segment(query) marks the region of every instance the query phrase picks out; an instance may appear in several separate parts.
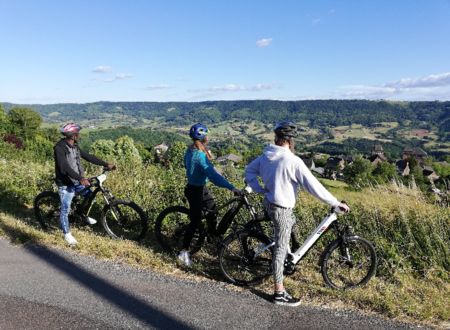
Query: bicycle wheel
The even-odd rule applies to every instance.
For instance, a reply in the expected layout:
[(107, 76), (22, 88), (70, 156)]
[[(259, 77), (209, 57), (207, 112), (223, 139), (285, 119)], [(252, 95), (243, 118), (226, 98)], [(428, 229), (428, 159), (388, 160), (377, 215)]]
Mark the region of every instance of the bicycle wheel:
[(375, 273), (377, 264), (377, 259), (375, 249), (369, 241), (357, 236), (351, 236), (344, 239), (340, 238), (335, 240), (328, 245), (323, 254), (321, 265), (321, 272), (325, 282), (330, 287), (336, 289), (351, 289), (366, 284)]
[(138, 241), (144, 238), (147, 232), (148, 226), (148, 220), (143, 210), (138, 205), (131, 201), (121, 200), (114, 200), (113, 202), (103, 208), (101, 219), (102, 224), (108, 235), (116, 239), (125, 239)]
[[(167, 208), (160, 213), (157, 218), (155, 224), (155, 234), (158, 242), (163, 248), (165, 250), (170, 253), (178, 253), (182, 248), (183, 240), (187, 227), (190, 222), (189, 215), (189, 209), (183, 206), (173, 206)], [(203, 223), (201, 221), (199, 228), (195, 233), (189, 250), (190, 254), (194, 254), (200, 250), (204, 242), (206, 234)]]
[(49, 191), (44, 191), (37, 196), (34, 200), (34, 210), (35, 216), (41, 226), (45, 230), (52, 230), (60, 228), (60, 198), (57, 192)]
[(261, 233), (252, 231), (241, 231), (225, 239), (219, 250), (219, 256), (220, 268), (227, 280), (234, 284), (244, 286), (256, 283), (273, 273), (272, 272), (272, 258), (273, 242), (266, 236)]

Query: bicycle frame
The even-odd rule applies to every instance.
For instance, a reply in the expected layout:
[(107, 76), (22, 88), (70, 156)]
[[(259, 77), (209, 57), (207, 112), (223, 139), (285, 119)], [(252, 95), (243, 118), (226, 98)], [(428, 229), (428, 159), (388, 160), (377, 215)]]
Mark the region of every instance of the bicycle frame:
[[(100, 176), (90, 178), (89, 181), (92, 182), (95, 180), (98, 181), (92, 185), (95, 187), (95, 188), (91, 194), (86, 202), (83, 202), (79, 205), (83, 208), (87, 208), (87, 209), (86, 213), (82, 208), (81, 212), (82, 210), (88, 216), (90, 212), (94, 203), (96, 197), (99, 192), (101, 192), (102, 196), (105, 201), (106, 205), (110, 205), (110, 197), (112, 200), (113, 196), (103, 187), (103, 182), (106, 180), (107, 176), (105, 172), (105, 170)], [(106, 193), (109, 193), (110, 196), (106, 196)], [(89, 186), (84, 189), (89, 189), (90, 187)], [(115, 214), (112, 215), (115, 216)]]
[[(233, 219), (239, 210), (240, 210), (244, 205), (249, 212), (252, 219), (249, 221), (254, 222), (257, 218), (257, 213), (255, 209), (248, 199), (248, 198), (244, 193), (244, 195), (232, 198), (224, 203), (218, 206), (216, 210), (217, 212), (237, 202), (237, 206), (234, 208), (230, 208), (222, 217), (217, 225), (218, 235), (223, 235), (230, 226), (231, 222), (230, 223), (226, 223), (229, 218), (227, 216), (230, 210), (234, 209), (235, 214), (230, 218)], [(212, 212), (212, 210), (207, 209), (203, 210), (207, 212)]]
[(297, 264), (322, 235), (330, 226), (334, 222), (337, 220), (337, 216), (334, 211), (329, 213), (315, 229), (312, 234), (308, 237), (301, 247), (296, 250), (294, 253), (288, 252), (288, 256), (292, 259), (289, 260), (294, 264)]
[[(337, 219), (337, 213), (343, 213), (336, 209), (333, 208), (329, 214), (327, 214), (320, 224), (315, 228), (313, 232), (306, 240), (295, 252), (291, 252), (288, 246), (288, 251), (287, 258), (294, 266), (299, 262), (322, 235)], [(259, 255), (268, 249), (275, 245), (275, 240), (270, 243), (257, 251), (256, 255)]]

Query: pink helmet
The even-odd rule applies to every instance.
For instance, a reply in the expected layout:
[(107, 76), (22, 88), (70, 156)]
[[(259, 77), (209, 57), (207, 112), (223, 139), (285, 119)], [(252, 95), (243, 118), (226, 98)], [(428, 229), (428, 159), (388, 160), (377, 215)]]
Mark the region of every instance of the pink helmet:
[(71, 136), (80, 132), (81, 128), (82, 127), (78, 124), (74, 123), (67, 123), (69, 124), (65, 124), (60, 130), (61, 133), (66, 136)]

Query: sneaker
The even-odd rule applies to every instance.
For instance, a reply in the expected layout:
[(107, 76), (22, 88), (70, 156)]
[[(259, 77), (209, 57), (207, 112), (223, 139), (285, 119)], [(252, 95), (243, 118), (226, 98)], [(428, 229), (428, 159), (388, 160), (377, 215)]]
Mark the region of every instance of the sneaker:
[(97, 220), (93, 219), (94, 218), (88, 217), (86, 215), (85, 220), (85, 222), (90, 225), (93, 225), (97, 223)]
[(68, 234), (64, 234), (64, 238), (66, 242), (70, 245), (76, 245), (78, 243), (76, 239), (73, 237), (71, 233), (66, 233)]
[(285, 291), (281, 292), (275, 292), (273, 299), (273, 302), (277, 305), (293, 306), (294, 307), (300, 305), (301, 301), (299, 299), (295, 298), (290, 295)]
[(190, 260), (189, 252), (184, 250), (179, 253), (178, 258), (185, 266), (190, 267), (191, 267), (192, 263), (191, 258)]

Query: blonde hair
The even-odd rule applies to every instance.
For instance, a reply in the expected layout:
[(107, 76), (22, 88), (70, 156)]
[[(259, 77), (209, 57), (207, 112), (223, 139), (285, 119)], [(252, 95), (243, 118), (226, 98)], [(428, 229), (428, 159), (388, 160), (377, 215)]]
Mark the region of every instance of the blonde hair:
[(199, 150), (204, 152), (209, 160), (211, 161), (212, 160), (212, 156), (208, 148), (199, 140), (194, 140), (193, 147)]

